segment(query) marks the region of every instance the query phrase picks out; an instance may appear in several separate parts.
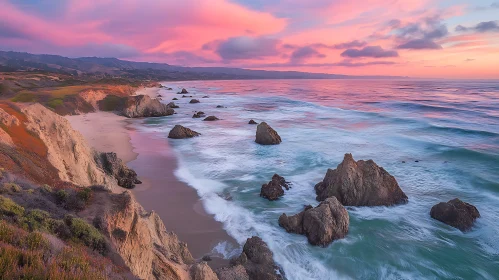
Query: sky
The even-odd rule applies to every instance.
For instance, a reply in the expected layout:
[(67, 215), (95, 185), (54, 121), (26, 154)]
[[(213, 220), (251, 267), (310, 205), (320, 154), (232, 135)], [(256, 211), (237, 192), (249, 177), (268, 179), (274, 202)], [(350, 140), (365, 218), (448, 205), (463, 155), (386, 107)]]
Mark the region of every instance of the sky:
[(43, 54), (55, 54), (72, 57), (90, 56), (111, 57), (135, 61), (159, 62), (185, 66), (217, 66), (272, 70), (286, 70), (354, 75), (390, 75), (429, 78), (470, 78), (499, 79), (499, 0), (329, 0), (95, 0), (0, 0), (0, 49)]

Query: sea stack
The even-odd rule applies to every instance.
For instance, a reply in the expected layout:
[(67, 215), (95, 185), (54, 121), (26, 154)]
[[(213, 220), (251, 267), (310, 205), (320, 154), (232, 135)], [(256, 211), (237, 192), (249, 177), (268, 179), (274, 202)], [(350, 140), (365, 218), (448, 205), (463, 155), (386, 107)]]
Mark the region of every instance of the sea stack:
[(168, 138), (177, 139), (182, 139), (195, 137), (201, 135), (201, 134), (188, 128), (184, 127), (180, 125), (175, 125), (175, 126), (169, 133)]
[(126, 117), (130, 118), (149, 117), (158, 117), (172, 115), (174, 114), (174, 110), (166, 105), (161, 103), (158, 99), (152, 99), (146, 95), (139, 95), (137, 96), (131, 96), (126, 98), (124, 108), (121, 113)]
[(318, 246), (326, 246), (335, 240), (343, 238), (347, 235), (349, 226), (349, 217), (348, 213), (344, 207), (335, 197), (331, 197), (322, 202), (316, 207), (308, 206), (301, 212), (292, 216), (287, 216), (286, 214), (282, 214), (279, 219), (279, 225), (284, 228), (287, 232), (306, 235), (310, 244)]
[(265, 184), (262, 185), (261, 190), (260, 196), (267, 199), (271, 201), (277, 200), (280, 197), (284, 195), (284, 188), (289, 191), (289, 183), (281, 176), (277, 174), (274, 174), (271, 181), (269, 183)]
[(389, 206), (399, 204), (406, 203), (408, 199), (397, 183), (396, 179), (381, 167), (371, 160), (364, 161), (360, 160), (356, 162), (353, 158), (352, 154), (345, 154), (343, 162), (338, 165), (336, 169), (328, 169), (323, 181), (319, 183), (315, 186), (318, 201), (322, 201), (330, 197), (336, 197), (344, 206)]
[(430, 215), (432, 218), (442, 222), (453, 227), (457, 228), (463, 232), (468, 231), (471, 229), (476, 219), (480, 217), (480, 214), (476, 207), (468, 203), (464, 202), (457, 198), (456, 198), (447, 202), (441, 202), (435, 205), (431, 208)]
[(256, 139), (255, 142), (262, 145), (276, 145), (281, 143), (282, 142), (281, 138), (275, 130), (269, 126), (266, 122), (261, 122), (257, 127), (256, 135)]

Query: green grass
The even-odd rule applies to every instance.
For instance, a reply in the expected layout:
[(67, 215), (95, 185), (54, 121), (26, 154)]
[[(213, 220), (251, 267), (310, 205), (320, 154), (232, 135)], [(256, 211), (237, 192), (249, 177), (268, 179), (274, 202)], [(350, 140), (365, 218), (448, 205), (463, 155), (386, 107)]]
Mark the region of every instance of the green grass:
[(20, 102), (24, 103), (31, 102), (35, 102), (39, 99), (38, 98), (35, 94), (27, 92), (23, 92), (16, 95), (15, 97), (11, 99), (11, 101), (16, 102)]
[(0, 214), (5, 215), (11, 217), (20, 217), (24, 215), (25, 209), (10, 199), (3, 196), (0, 196)]
[(46, 103), (47, 106), (53, 109), (57, 109), (56, 108), (63, 105), (64, 103), (63, 99), (61, 98), (55, 98), (53, 99), (52, 99)]

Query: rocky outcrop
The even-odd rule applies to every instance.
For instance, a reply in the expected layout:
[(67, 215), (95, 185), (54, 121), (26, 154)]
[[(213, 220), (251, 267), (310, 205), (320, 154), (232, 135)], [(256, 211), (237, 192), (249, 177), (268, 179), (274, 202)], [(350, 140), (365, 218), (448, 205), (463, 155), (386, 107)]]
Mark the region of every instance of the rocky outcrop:
[(188, 128), (184, 127), (180, 125), (175, 125), (175, 126), (169, 133), (168, 138), (177, 139), (191, 138), (194, 137), (201, 135), (201, 134)]
[(107, 95), (104, 91), (100, 90), (86, 90), (84, 91), (79, 93), (79, 96), (88, 103), (95, 109), (93, 110), (98, 110), (99, 108), (98, 102), (104, 99)]
[(184, 88), (183, 88), (180, 93), (182, 94), (186, 94), (189, 92)]
[(79, 186), (102, 185), (111, 188), (117, 187), (116, 181), (113, 177), (108, 175), (96, 164), (95, 160), (97, 154), (86, 142), (82, 135), (71, 127), (69, 121), (46, 108), (40, 104), (21, 105), (21, 111), (26, 117), (25, 125), (27, 130), (41, 140), (47, 149), (46, 155), (47, 159), (58, 171), (58, 175), (61, 181), (70, 182)]
[(213, 121), (220, 120), (215, 116), (210, 116), (206, 117), (203, 121)]
[(199, 111), (195, 113), (192, 118), (200, 118), (205, 116), (205, 113), (201, 111)]
[(152, 99), (147, 95), (139, 95), (137, 96), (133, 96), (127, 97), (122, 114), (128, 118), (151, 117), (157, 117), (166, 116), (174, 114), (174, 110), (170, 108), (166, 105), (161, 103), (158, 99)]
[(252, 119), (247, 123), (250, 124), (254, 124), (252, 125), (259, 124), (257, 122)]
[(231, 261), (231, 266), (217, 270), (217, 274), (220, 280), (249, 279), (253, 279), (280, 280), (285, 279), (283, 270), (273, 261), (273, 254), (264, 241), (260, 237), (252, 236), (254, 237), (248, 238), (243, 248), (243, 251), (239, 257)]
[(20, 124), (19, 119), (15, 116), (8, 113), (4, 110), (0, 108), (0, 123), (4, 125), (10, 127), (14, 125), (17, 126)]
[(175, 108), (179, 108), (180, 107), (173, 102), (171, 102), (167, 104), (167, 107), (175, 109)]
[(273, 145), (280, 144), (282, 141), (280, 137), (276, 131), (269, 126), (266, 122), (262, 122), (257, 126), (256, 137), (256, 138), (255, 142), (262, 145)]
[(446, 224), (459, 229), (462, 231), (469, 231), (472, 227), (476, 219), (480, 217), (480, 214), (476, 207), (468, 203), (464, 202), (457, 198), (456, 198), (447, 202), (441, 202), (435, 205), (431, 208), (430, 215), (432, 218), (442, 222)]
[(267, 184), (263, 184), (261, 189), (260, 196), (267, 199), (271, 201), (277, 200), (280, 197), (284, 195), (284, 189), (289, 190), (289, 183), (282, 177), (277, 174), (274, 174), (271, 181)]
[(155, 212), (146, 212), (135, 199), (130, 191), (126, 191), (120, 194), (112, 194), (100, 192), (94, 192), (93, 204), (79, 214), (93, 223), (109, 240), (114, 250), (123, 260), (134, 275), (141, 279), (179, 279), (186, 280), (190, 279), (189, 270), (194, 261), (185, 243), (180, 242), (177, 236), (171, 232), (167, 232), (163, 223)]
[(207, 263), (203, 261), (204, 262), (197, 263), (193, 265), (190, 269), (190, 275), (192, 279), (193, 280), (218, 280), (218, 277), (208, 265)]
[(199, 103), (201, 102), (197, 99), (191, 99), (189, 103), (193, 104), (198, 103)]
[(395, 178), (372, 160), (364, 161), (363, 160), (355, 161), (351, 154), (345, 154), (343, 162), (339, 164), (335, 170), (328, 169), (323, 181), (319, 183), (315, 186), (318, 201), (324, 200), (330, 197), (335, 196), (344, 206), (389, 206), (399, 204), (406, 203), (408, 199), (404, 192), (400, 188)]
[(108, 175), (110, 175), (116, 178), (118, 185), (124, 188), (131, 189), (135, 187), (135, 184), (141, 184), (142, 182), (138, 180), (137, 175), (135, 171), (127, 167), (122, 160), (118, 158), (116, 153), (112, 152), (110, 153), (101, 153), (100, 156), (96, 161)]
[(331, 197), (322, 202), (315, 208), (308, 206), (301, 213), (291, 216), (287, 216), (286, 214), (282, 214), (279, 219), (279, 225), (284, 228), (287, 232), (306, 235), (310, 244), (318, 246), (326, 246), (335, 240), (343, 238), (347, 235), (349, 226), (349, 217), (348, 213), (344, 207), (335, 197)]

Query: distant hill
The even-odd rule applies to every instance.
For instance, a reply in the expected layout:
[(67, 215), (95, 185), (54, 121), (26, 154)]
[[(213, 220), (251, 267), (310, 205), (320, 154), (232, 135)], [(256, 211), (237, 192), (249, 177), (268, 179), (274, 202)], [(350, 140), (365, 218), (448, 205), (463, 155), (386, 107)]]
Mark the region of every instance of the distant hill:
[(134, 62), (113, 58), (103, 58), (93, 57), (71, 58), (55, 55), (35, 54), (7, 51), (0, 51), (0, 71), (6, 72), (21, 71), (42, 71), (79, 76), (103, 76), (152, 80), (201, 80), (244, 79), (338, 79), (361, 78), (400, 78), (402, 77), (384, 76), (352, 76), (332, 74), (299, 72), (295, 71), (272, 71), (222, 67), (186, 67), (170, 65), (165, 63)]

